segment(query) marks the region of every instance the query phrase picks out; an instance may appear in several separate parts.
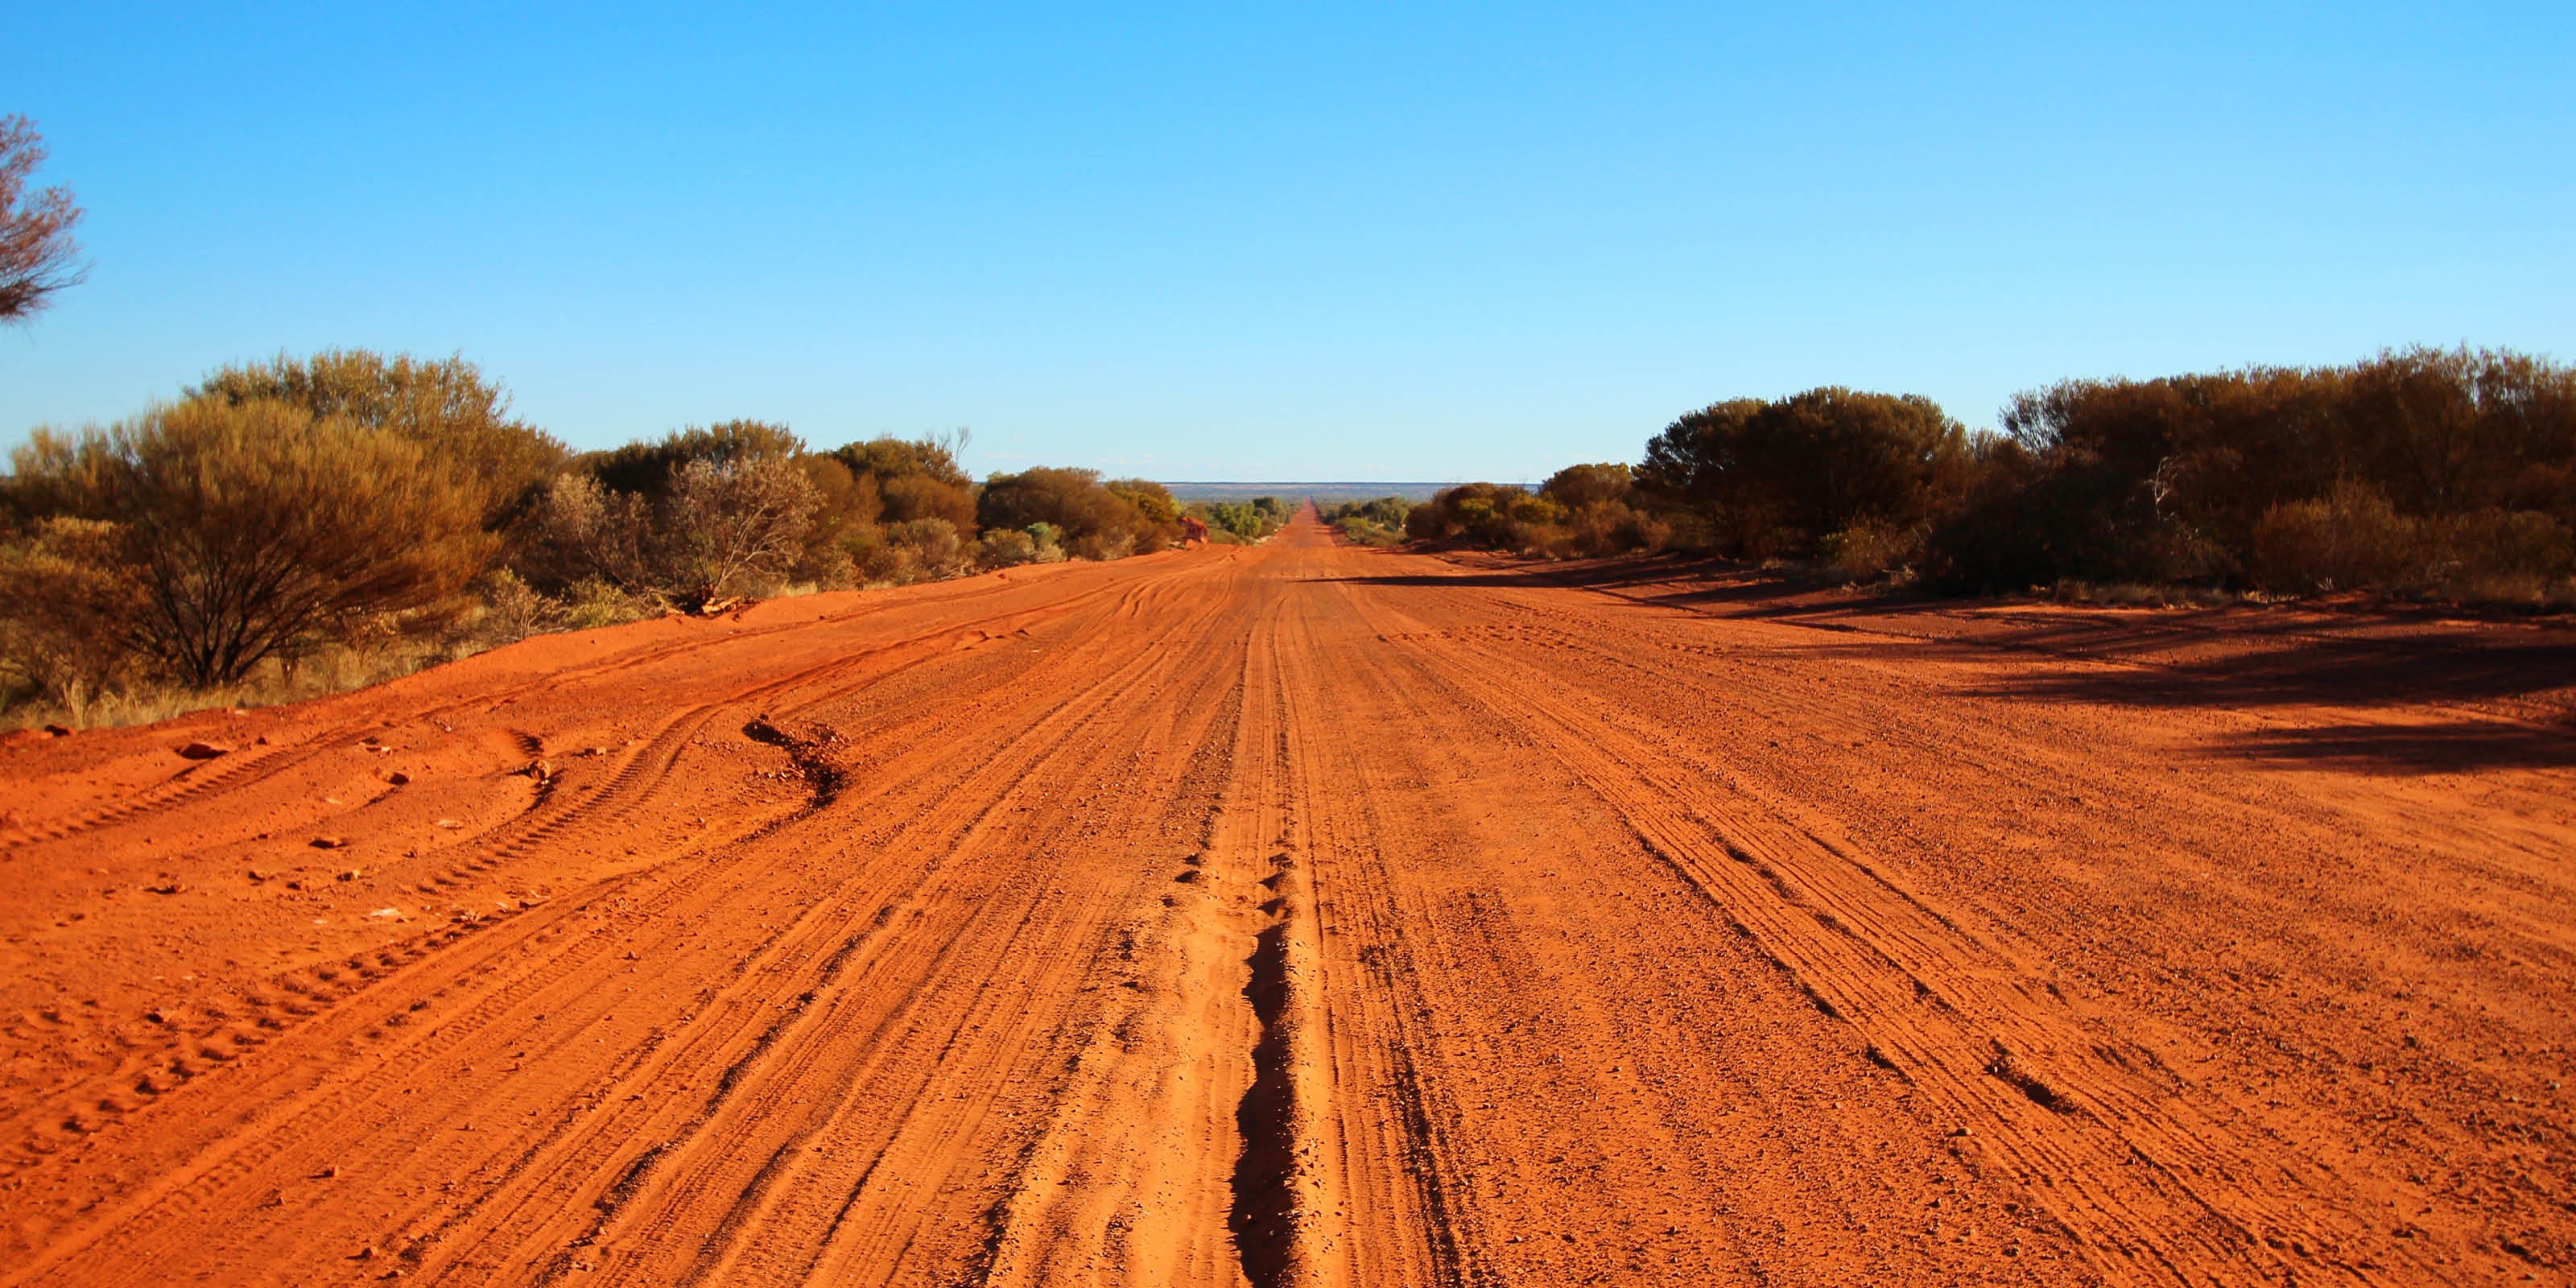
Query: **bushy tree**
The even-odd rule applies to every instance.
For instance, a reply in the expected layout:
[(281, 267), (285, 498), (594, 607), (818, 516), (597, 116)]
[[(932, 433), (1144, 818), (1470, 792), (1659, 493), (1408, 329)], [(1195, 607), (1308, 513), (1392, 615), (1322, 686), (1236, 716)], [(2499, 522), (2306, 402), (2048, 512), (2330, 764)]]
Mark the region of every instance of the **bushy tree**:
[(1211, 501), (1191, 503), (1182, 511), (1209, 524), (1212, 538), (1240, 542), (1254, 542), (1268, 537), (1293, 517), (1294, 509), (1277, 497), (1259, 497), (1245, 502)]
[(957, 460), (963, 436), (951, 439), (927, 437), (909, 440), (886, 437), (845, 445), (830, 454), (880, 495), (883, 521), (890, 524), (933, 518), (947, 521), (956, 532), (971, 536), (977, 521), (976, 487)]
[(529, 541), (518, 570), (537, 586), (562, 591), (593, 577), (632, 595), (689, 607), (724, 598), (768, 593), (815, 556), (807, 540), (823, 499), (802, 454), (802, 442), (782, 426), (738, 419), (703, 428), (694, 427), (583, 459), (550, 483), (528, 526)]
[(55, 293), (78, 282), (84, 274), (78, 262), (79, 247), (71, 234), (83, 214), (68, 189), (56, 185), (30, 195), (27, 183), (48, 155), (32, 123), (23, 116), (0, 117), (0, 322), (22, 321), (44, 308)]
[(631, 595), (650, 595), (659, 582), (652, 501), (639, 493), (617, 491), (604, 486), (595, 474), (575, 469), (552, 478), (526, 521), (524, 536), (514, 560), (515, 571), (533, 585), (548, 592), (564, 593), (585, 580), (595, 580)]
[(2166, 581), (2201, 579), (2282, 588), (2430, 585), (2428, 568), (2525, 568), (2548, 557), (2547, 533), (2576, 523), (2576, 371), (2523, 355), (2493, 350), (2416, 348), (2337, 368), (2254, 368), (2147, 380), (2070, 380), (2015, 397), (2004, 418), (2024, 456), (2009, 473), (1981, 481), (1971, 502), (1934, 534), (1941, 581), (1955, 589), (2011, 589), (2063, 579)]
[(1556, 502), (1539, 497), (1518, 486), (1476, 482), (1444, 489), (1409, 514), (1408, 532), (1421, 540), (1464, 540), (1505, 549), (1518, 549), (1515, 526), (1553, 523), (1564, 516), (1564, 508)]
[(483, 530), (476, 492), (411, 439), (277, 400), (228, 401), (202, 397), (155, 409), (137, 420), (70, 439), (42, 432), (15, 456), (12, 491), (41, 499), (51, 518), (95, 523), (82, 557), (96, 573), (124, 586), (127, 600), (111, 640), (199, 688), (232, 683), (268, 657), (292, 656), (315, 643), (425, 629), (463, 608), (465, 588), (491, 565), (498, 541)]
[(56, 515), (37, 520), (12, 539), (0, 541), (0, 670), (59, 705), (76, 710), (88, 696), (120, 687), (135, 675), (137, 660), (127, 646), (141, 595), (127, 572), (120, 526), (107, 521)]
[(2361, 460), (2354, 474), (2369, 481), (2407, 513), (2447, 520), (2484, 509), (2537, 510), (2576, 520), (2576, 397), (2576, 370), (2510, 351), (2418, 348), (2382, 354), (2339, 375), (2346, 403), (2342, 410)]
[(1104, 486), (1112, 494), (1132, 507), (1146, 523), (1158, 528), (1168, 528), (1177, 524), (1181, 509), (1168, 489), (1158, 482), (1142, 479), (1132, 478), (1108, 481)]
[(1036, 466), (1016, 473), (996, 473), (987, 479), (979, 498), (977, 519), (984, 529), (1024, 529), (1043, 523), (1060, 532), (1067, 549), (1080, 558), (1112, 559), (1126, 556), (1150, 542), (1159, 547), (1166, 535), (1131, 502), (1102, 483), (1096, 470)]
[(1728, 553), (1757, 557), (1815, 552), (1827, 536), (1861, 524), (1904, 529), (1925, 520), (1967, 484), (1969, 444), (1964, 428), (1926, 398), (1823, 387), (1772, 402), (1744, 399), (1721, 403), (1680, 418), (1649, 443), (1640, 481), (1660, 495), (1700, 509)]
[(816, 502), (813, 521), (805, 539), (804, 549), (790, 575), (825, 589), (847, 588), (859, 577), (855, 549), (882, 537), (878, 524), (883, 512), (882, 496), (872, 482), (853, 474), (843, 462), (831, 455), (805, 455), (793, 462), (813, 488)]
[(1540, 494), (1572, 510), (1615, 502), (1625, 503), (1632, 497), (1634, 483), (1630, 466), (1623, 463), (1593, 463), (1568, 466), (1551, 476), (1540, 488)]
[(1407, 522), (1416, 506), (1401, 496), (1388, 496), (1371, 500), (1345, 502), (1321, 506), (1319, 512), (1321, 518), (1341, 531), (1346, 538), (1357, 544), (1372, 546), (1392, 546), (1405, 539)]
[(473, 492), (488, 525), (498, 526), (532, 496), (567, 454), (561, 442), (511, 415), (508, 393), (461, 356), (432, 361), (359, 349), (334, 349), (300, 359), (282, 355), (265, 362), (224, 368), (207, 377), (189, 395), (237, 404), (268, 400), (292, 404), (319, 418), (335, 418), (364, 429), (391, 434), (419, 445), (430, 459), (446, 463)]
[(666, 576), (683, 597), (703, 602), (716, 598), (769, 593), (798, 562), (816, 507), (815, 487), (792, 460), (770, 457), (722, 459), (704, 457), (687, 462), (674, 473), (660, 517)]

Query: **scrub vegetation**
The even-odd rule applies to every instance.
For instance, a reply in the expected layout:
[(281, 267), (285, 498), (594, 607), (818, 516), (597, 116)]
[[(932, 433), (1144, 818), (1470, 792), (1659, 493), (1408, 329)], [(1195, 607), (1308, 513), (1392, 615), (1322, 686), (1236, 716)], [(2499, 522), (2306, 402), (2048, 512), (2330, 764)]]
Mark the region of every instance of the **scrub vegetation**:
[(1181, 513), (1199, 519), (1207, 525), (1211, 541), (1221, 544), (1246, 544), (1264, 540), (1284, 526), (1298, 509), (1295, 503), (1276, 496), (1264, 495), (1245, 502), (1219, 501), (1194, 502), (1182, 508)]
[[(462, 358), (429, 361), (351, 349), (232, 367), (126, 421), (71, 433), (37, 429), (0, 479), (0, 710), (10, 722), (118, 723), (216, 703), (273, 701), (379, 680), (543, 631), (610, 624), (656, 614), (707, 614), (780, 593), (906, 584), (1016, 565), (1152, 553), (1179, 541), (1181, 508), (1160, 484), (1047, 466), (973, 480), (957, 461), (963, 436), (865, 440), (820, 451), (784, 426), (746, 419), (684, 428), (607, 451), (580, 453), (512, 415), (506, 390)], [(1230, 540), (1259, 539), (1285, 521), (1290, 507), (1268, 498), (1213, 517)]]
[(1777, 400), (1735, 399), (1683, 414), (1650, 440), (1640, 463), (1569, 466), (1536, 489), (1479, 482), (1446, 489), (1407, 518), (1410, 536), (1556, 558), (1677, 549), (1905, 582), (1950, 595), (2049, 591), (2077, 598), (2142, 600), (2173, 594), (2300, 596), (2357, 592), (2489, 605), (2568, 607), (2576, 596), (2576, 369), (2512, 351), (2414, 348), (2335, 368), (2254, 368), (2144, 380), (2070, 380), (2018, 395), (2003, 412), (2001, 431), (1970, 431), (1927, 398), (1824, 387)]
[[(234, 366), (125, 421), (72, 433), (37, 429), (0, 480), (0, 711), (14, 722), (115, 723), (218, 702), (258, 702), (372, 681), (537, 633), (667, 614), (711, 614), (780, 593), (905, 584), (1021, 565), (1121, 558), (1174, 546), (1193, 517), (1218, 544), (1265, 540), (1295, 513), (1283, 497), (1181, 504), (1159, 483), (1044, 465), (973, 480), (958, 462), (963, 437), (883, 438), (818, 449), (785, 426), (747, 419), (685, 428), (581, 454), (511, 414), (507, 393), (470, 363), (348, 350)], [(2576, 371), (2509, 351), (2416, 348), (2334, 368), (2257, 368), (2147, 380), (2070, 380), (2016, 396), (1995, 431), (1972, 431), (1925, 397), (1834, 388), (1716, 403), (1680, 416), (1646, 442), (1641, 461), (1568, 465), (1536, 487), (1470, 482), (1415, 506), (1395, 497), (1329, 506), (1323, 518), (1354, 544), (1465, 544), (1554, 559), (1679, 550), (1963, 594), (2042, 592), (2121, 603), (2194, 596), (2372, 594), (2524, 608), (2576, 605)]]

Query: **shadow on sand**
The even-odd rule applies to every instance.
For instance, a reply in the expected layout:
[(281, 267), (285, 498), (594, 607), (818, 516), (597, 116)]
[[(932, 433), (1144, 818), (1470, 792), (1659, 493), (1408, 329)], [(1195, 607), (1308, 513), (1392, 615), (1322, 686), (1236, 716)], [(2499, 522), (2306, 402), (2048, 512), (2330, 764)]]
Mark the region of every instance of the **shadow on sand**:
[[(2397, 607), (2352, 615), (2248, 609), (2177, 609), (2149, 613), (2071, 609), (2061, 605), (1939, 599), (1914, 593), (1850, 590), (1826, 573), (1751, 568), (1705, 558), (1663, 557), (1542, 565), (1484, 565), (1449, 575), (1392, 574), (1341, 579), (1378, 586), (1584, 589), (1734, 619), (1768, 621), (1834, 632), (1842, 638), (1818, 646), (1822, 655), (1888, 661), (1936, 656), (2002, 663), (1981, 682), (1955, 690), (1963, 696), (2170, 709), (2345, 708), (2508, 702), (2576, 685), (2576, 633), (2554, 627), (2539, 639), (2460, 619), (2450, 610)], [(2211, 754), (2393, 773), (2576, 765), (2576, 723), (2470, 719), (2435, 726), (2341, 722), (2245, 737), (2211, 749)]]
[(2431, 726), (2349, 724), (2276, 731), (2231, 740), (2212, 749), (2213, 755), (2368, 773), (2427, 774), (2498, 768), (2550, 768), (2576, 763), (2576, 729), (2535, 727), (2495, 722), (2464, 722)]

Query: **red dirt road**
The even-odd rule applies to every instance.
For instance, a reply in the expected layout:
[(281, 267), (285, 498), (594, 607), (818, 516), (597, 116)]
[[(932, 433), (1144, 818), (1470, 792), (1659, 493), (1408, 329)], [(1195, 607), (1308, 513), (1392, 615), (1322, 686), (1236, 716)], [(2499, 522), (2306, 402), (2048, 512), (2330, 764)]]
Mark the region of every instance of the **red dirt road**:
[[(1266, 547), (1178, 552), (540, 639), (341, 699), (0, 747), (0, 1284), (648, 1283), (683, 1284), (2465, 1283), (2563, 1281), (2576, 1260), (2576, 1155), (2568, 1131), (2576, 1010), (2576, 645), (2565, 627), (1806, 601), (1656, 563), (1544, 570), (1339, 547), (1308, 517)], [(200, 737), (235, 749), (211, 761), (174, 754)]]

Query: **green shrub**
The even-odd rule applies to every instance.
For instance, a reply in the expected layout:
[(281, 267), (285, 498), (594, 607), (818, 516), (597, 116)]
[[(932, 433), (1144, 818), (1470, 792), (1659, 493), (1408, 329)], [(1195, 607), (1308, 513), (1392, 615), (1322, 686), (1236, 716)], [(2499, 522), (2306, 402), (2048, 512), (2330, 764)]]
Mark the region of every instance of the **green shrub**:
[(1698, 510), (1724, 553), (1754, 559), (1811, 554), (1826, 535), (1863, 525), (1909, 528), (1939, 512), (1965, 488), (1972, 476), (1973, 443), (1960, 425), (1929, 399), (1823, 387), (1776, 401), (1738, 398), (1680, 417), (1649, 442), (1637, 482), (1660, 500)]
[[(584, 460), (550, 481), (522, 526), (518, 569), (541, 588), (554, 590), (588, 578), (604, 580), (631, 596), (693, 606), (720, 598), (766, 596), (794, 578), (850, 580), (853, 563), (846, 548), (809, 542), (823, 495), (785, 430), (739, 420), (706, 431), (694, 429)], [(845, 532), (851, 502), (844, 496), (835, 529)]]
[(134, 628), (141, 591), (125, 564), (122, 531), (112, 522), (53, 515), (36, 523), (24, 537), (0, 547), (0, 680), (53, 704), (76, 710), (92, 695), (129, 688), (142, 676), (127, 645)]
[(469, 604), (464, 590), (494, 564), (499, 541), (483, 531), (486, 494), (409, 438), (281, 401), (202, 397), (152, 410), (136, 420), (69, 440), (42, 432), (16, 455), (12, 491), (46, 497), (52, 514), (111, 525), (83, 550), (98, 572), (132, 587), (132, 602), (115, 641), (163, 673), (199, 688), (236, 682), (266, 658), (292, 656), (322, 644), (418, 634), (445, 625)]
[(1858, 578), (1872, 577), (1909, 567), (1921, 548), (1921, 532), (1911, 529), (1901, 529), (1885, 523), (1865, 521), (1828, 535), (1819, 545), (1819, 555), (1828, 567), (1843, 575)]
[(1248, 502), (1198, 502), (1185, 507), (1183, 512), (1200, 519), (1209, 526), (1211, 540), (1231, 544), (1260, 541), (1273, 534), (1293, 516), (1295, 510), (1276, 497), (1262, 497)]
[(2276, 504), (2266, 511), (2253, 531), (2251, 571), (2255, 585), (2269, 591), (2299, 594), (2353, 589), (2401, 589), (2421, 584), (2427, 563), (2421, 528), (2367, 483), (2340, 481), (2325, 498)]
[(588, 629), (632, 622), (662, 611), (662, 603), (637, 596), (604, 579), (587, 577), (573, 584), (564, 598), (564, 622), (573, 629)]
[(1036, 542), (1026, 530), (995, 529), (985, 532), (979, 543), (977, 561), (986, 568), (1007, 568), (1036, 562), (1038, 558)]
[(567, 454), (561, 442), (509, 415), (508, 393), (460, 356), (434, 362), (362, 349), (332, 350), (301, 359), (281, 355), (267, 362), (219, 369), (187, 394), (235, 405), (260, 401), (288, 402), (321, 419), (338, 419), (358, 428), (384, 432), (417, 444), (431, 460), (445, 463), (473, 490), (487, 526), (498, 526), (536, 491)]
[(882, 521), (890, 524), (930, 518), (945, 519), (955, 531), (971, 539), (976, 530), (977, 502), (975, 485), (956, 460), (965, 440), (962, 434), (952, 438), (927, 437), (909, 440), (886, 437), (845, 445), (829, 453), (866, 486), (875, 489), (880, 499)]
[(1122, 558), (1141, 549), (1159, 549), (1171, 539), (1166, 526), (1152, 518), (1147, 511), (1162, 512), (1171, 498), (1156, 485), (1124, 480), (1117, 490), (1101, 482), (1097, 470), (1035, 467), (1015, 473), (998, 473), (987, 479), (977, 501), (977, 519), (987, 529), (1028, 529), (1041, 523), (1062, 534), (1061, 541), (1074, 557), (1099, 560)]

